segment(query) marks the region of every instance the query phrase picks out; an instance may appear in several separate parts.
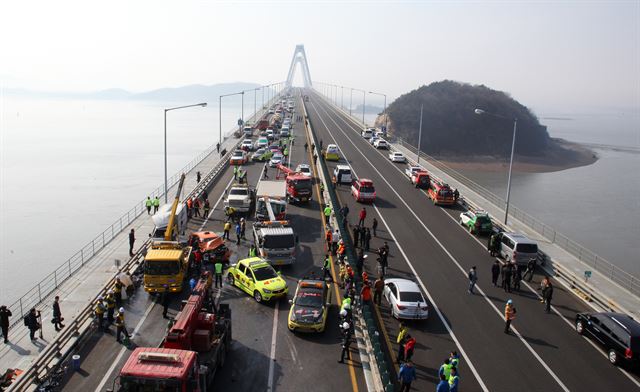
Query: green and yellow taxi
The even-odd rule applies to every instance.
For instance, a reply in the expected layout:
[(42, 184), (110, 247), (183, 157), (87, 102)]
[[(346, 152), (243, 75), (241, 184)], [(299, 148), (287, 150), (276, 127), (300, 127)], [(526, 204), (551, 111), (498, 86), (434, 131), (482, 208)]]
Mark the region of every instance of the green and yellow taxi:
[(288, 320), (288, 329), (294, 332), (323, 332), (326, 325), (328, 309), (330, 305), (330, 292), (329, 285), (326, 281), (318, 279), (302, 279), (298, 283), (294, 298), (289, 301), (291, 305)]
[(274, 153), (274, 152), (269, 149), (265, 147), (264, 148), (260, 148), (256, 151), (253, 153), (252, 158), (251, 156), (252, 161), (266, 161), (270, 160)]
[(268, 301), (272, 299), (283, 297), (287, 295), (288, 291), (287, 283), (280, 275), (268, 262), (261, 258), (256, 257), (241, 260), (229, 268), (227, 278), (229, 285), (236, 286), (250, 295), (252, 295), (257, 302)]
[(340, 160), (340, 156), (338, 146), (334, 144), (329, 144), (326, 148), (325, 153), (324, 151), (325, 160), (332, 161), (338, 161)]

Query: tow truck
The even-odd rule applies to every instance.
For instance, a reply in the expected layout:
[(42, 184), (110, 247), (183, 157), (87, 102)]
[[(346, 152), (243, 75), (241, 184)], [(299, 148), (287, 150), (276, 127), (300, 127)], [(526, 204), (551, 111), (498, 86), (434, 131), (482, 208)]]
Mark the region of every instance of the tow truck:
[(284, 172), (286, 176), (285, 180), (286, 186), (287, 198), (289, 202), (307, 202), (311, 200), (312, 192), (312, 179), (304, 174), (295, 171), (281, 164), (277, 164), (278, 171), (277, 178), (280, 171)]
[(260, 180), (256, 187), (256, 199), (255, 218), (259, 221), (270, 219), (267, 206), (271, 209), (275, 217), (270, 220), (284, 220), (286, 216), (286, 201), (287, 197), (286, 186), (286, 181), (266, 180)]
[(153, 241), (145, 257), (144, 264), (144, 272), (143, 279), (145, 291), (150, 293), (169, 292), (178, 292), (182, 291), (184, 281), (189, 271), (189, 261), (192, 249), (190, 246), (183, 246), (178, 239), (178, 231), (176, 217), (176, 212), (180, 203), (180, 197), (185, 178), (184, 172), (181, 177), (175, 199), (172, 205), (166, 230), (163, 241)]
[(265, 205), (269, 220), (255, 222), (253, 225), (253, 234), (259, 257), (267, 261), (272, 265), (289, 265), (295, 263), (295, 250), (298, 239), (288, 221), (284, 220), (277, 220), (270, 203), (266, 203)]
[(138, 347), (133, 351), (120, 371), (118, 379), (120, 392), (156, 391), (184, 391), (203, 392), (210, 390), (217, 370), (222, 368), (231, 345), (232, 326), (231, 319), (231, 310), (228, 304), (219, 304), (216, 313), (211, 289), (211, 277), (209, 272), (205, 272), (200, 278), (192, 294), (184, 304), (159, 347)]
[(253, 201), (253, 190), (248, 186), (244, 184), (239, 184), (237, 183), (232, 185), (227, 194), (224, 200), (224, 207), (232, 207), (236, 210), (240, 212), (249, 212), (251, 208)]

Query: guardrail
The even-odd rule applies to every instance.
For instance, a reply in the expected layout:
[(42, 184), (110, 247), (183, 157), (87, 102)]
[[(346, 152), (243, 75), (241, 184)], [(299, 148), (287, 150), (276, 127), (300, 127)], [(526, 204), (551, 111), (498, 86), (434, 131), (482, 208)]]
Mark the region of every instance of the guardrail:
[[(123, 265), (88, 304), (71, 320), (66, 320), (66, 326), (56, 337), (53, 341), (49, 343), (34, 362), (11, 385), (7, 391), (15, 392), (31, 391), (35, 389), (38, 382), (46, 378), (50, 371), (56, 367), (68, 362), (73, 354), (77, 352), (93, 333), (96, 329), (93, 322), (96, 303), (101, 296), (105, 296), (109, 290), (113, 288), (117, 276), (122, 273), (132, 273), (141, 265), (151, 240), (147, 240), (127, 263)], [(228, 153), (223, 155), (220, 160), (209, 173), (205, 175), (192, 191), (185, 196), (184, 201), (193, 196), (200, 197), (205, 190), (210, 187), (224, 169), (234, 150), (242, 143), (241, 138)], [(173, 177), (178, 178), (183, 173), (179, 173)], [(208, 151), (206, 157), (214, 150)], [(254, 114), (252, 118), (256, 118), (258, 114)], [(274, 100), (279, 99), (277, 95)], [(261, 110), (263, 116), (265, 111)], [(192, 169), (195, 165), (188, 169)]]
[[(640, 279), (618, 267), (590, 250), (570, 239), (550, 226), (533, 217), (517, 207), (510, 205), (510, 216), (524, 224), (553, 243), (557, 245), (584, 263), (635, 295), (640, 296)], [(502, 208), (506, 205), (506, 201), (449, 166), (429, 155), (421, 152), (419, 156), (435, 166), (478, 194), (496, 206)], [(396, 142), (417, 155), (417, 148), (409, 144), (401, 138), (396, 137)]]

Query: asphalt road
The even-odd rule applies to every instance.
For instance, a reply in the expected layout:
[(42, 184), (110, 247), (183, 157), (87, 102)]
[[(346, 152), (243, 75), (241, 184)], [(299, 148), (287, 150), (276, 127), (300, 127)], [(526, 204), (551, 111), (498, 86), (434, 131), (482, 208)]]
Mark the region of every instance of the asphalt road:
[[(539, 274), (530, 285), (523, 284), (520, 292), (507, 293), (491, 284), (490, 268), (494, 260), (486, 251), (486, 238), (476, 239), (458, 224), (460, 209), (435, 207), (423, 192), (414, 188), (403, 174), (404, 166), (387, 160), (387, 151), (378, 151), (360, 136), (358, 126), (312, 91), (307, 91), (311, 98), (306, 107), (314, 131), (325, 147), (331, 143), (338, 144), (342, 154), (342, 163), (348, 162), (358, 177), (372, 179), (376, 187), (377, 199), (374, 205), (368, 206), (365, 226), (370, 227), (373, 216), (379, 221), (378, 237), (373, 239), (371, 246), (374, 250), (387, 240), (391, 249), (387, 276), (408, 278), (417, 281), (429, 297), (430, 317), (426, 322), (409, 322), (410, 333), (418, 339), (414, 358), (419, 378), (412, 386), (418, 391), (432, 391), (435, 387), (438, 369), (451, 350), (457, 350), (461, 355), (460, 377), (462, 390), (520, 391), (628, 391), (640, 389), (638, 369), (629, 369), (630, 374), (609, 364), (603, 353), (573, 329), (573, 321), (577, 312), (593, 310), (557, 283), (554, 287), (554, 312), (547, 315), (538, 299)], [(513, 300), (518, 311), (513, 326), (517, 332), (507, 335), (503, 333), (504, 324), (503, 309), (508, 298)], [(384, 301), (379, 313), (394, 351), (398, 323), (390, 317), (388, 307)], [(350, 206), (350, 224), (357, 223), (357, 214), (363, 205), (354, 201), (347, 186), (340, 186), (338, 192), (341, 202)], [(474, 265), (478, 266), (479, 279), (475, 295), (468, 294), (467, 271)], [(375, 256), (371, 252), (366, 264), (371, 276), (375, 267)]]
[[(338, 307), (335, 292), (332, 288), (332, 303), (325, 333), (311, 335), (291, 333), (287, 328), (289, 305), (285, 299), (275, 303), (258, 304), (250, 297), (236, 288), (227, 286), (226, 282), (220, 293), (220, 303), (229, 303), (232, 310), (233, 340), (231, 351), (223, 368), (214, 381), (214, 390), (261, 391), (366, 391), (357, 349), (353, 344), (349, 364), (337, 364), (341, 351), (337, 318)], [(322, 217), (315, 186), (313, 200), (305, 205), (288, 205), (288, 216), (299, 237), (296, 264), (280, 269), (289, 286), (289, 300), (294, 294), (297, 280), (312, 273), (321, 276), (321, 265), (325, 253), (323, 240)], [(83, 358), (81, 370), (72, 374), (64, 387), (65, 391), (105, 390), (112, 387), (119, 371), (131, 351), (116, 343), (112, 332), (95, 336), (80, 354)], [(162, 307), (156, 304), (141, 288), (126, 307), (128, 329), (139, 329), (132, 340), (135, 346), (158, 346), (165, 333), (168, 320), (162, 319)], [(232, 181), (232, 169), (228, 167), (208, 192), (213, 211), (208, 218), (194, 218), (189, 222), (188, 231), (209, 230), (221, 233), (224, 220), (222, 195)], [(291, 166), (312, 161), (302, 147), (306, 140), (302, 123), (297, 121), (294, 125), (295, 144), (291, 150)], [(253, 218), (247, 221), (247, 239), (236, 245), (235, 233), (227, 244), (233, 252), (231, 262), (246, 257), (251, 240), (250, 228)], [(245, 164), (249, 184), (255, 186), (264, 166), (258, 163)], [(184, 294), (173, 299), (169, 312), (170, 318), (178, 312)], [(269, 176), (273, 178), (276, 169), (269, 169)], [(297, 97), (297, 107), (303, 104)]]

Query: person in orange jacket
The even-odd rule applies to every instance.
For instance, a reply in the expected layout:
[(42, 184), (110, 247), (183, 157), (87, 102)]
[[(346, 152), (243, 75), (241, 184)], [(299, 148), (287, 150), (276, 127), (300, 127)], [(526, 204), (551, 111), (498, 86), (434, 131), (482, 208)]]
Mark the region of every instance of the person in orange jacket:
[(506, 320), (504, 332), (506, 334), (510, 333), (510, 326), (513, 320), (515, 319), (516, 311), (515, 307), (513, 306), (513, 302), (510, 298), (506, 304), (504, 312), (505, 312), (505, 320)]
[(407, 338), (404, 349), (405, 350), (404, 357), (405, 361), (410, 361), (414, 352), (415, 345), (416, 343), (416, 339), (412, 336), (407, 334)]
[(361, 299), (361, 304), (363, 308), (365, 304), (368, 304), (371, 300), (371, 288), (370, 284), (368, 280), (363, 280), (364, 283), (362, 287), (360, 295)]

